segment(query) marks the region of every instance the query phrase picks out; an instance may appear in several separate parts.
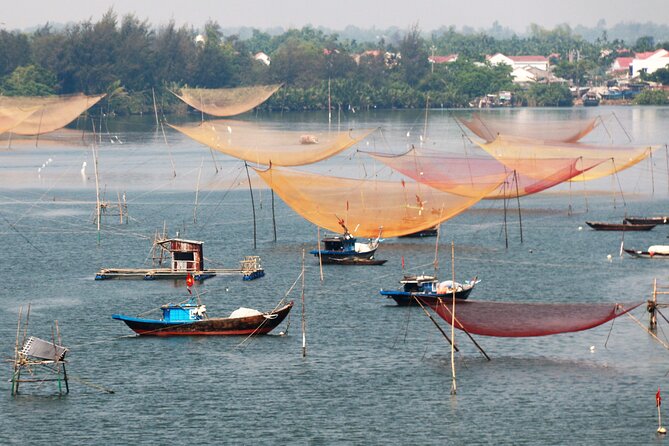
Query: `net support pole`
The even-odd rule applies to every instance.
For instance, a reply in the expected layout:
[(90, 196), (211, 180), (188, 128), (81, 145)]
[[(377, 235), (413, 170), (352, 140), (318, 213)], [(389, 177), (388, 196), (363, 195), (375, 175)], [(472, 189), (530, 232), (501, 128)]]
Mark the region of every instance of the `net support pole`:
[(306, 357), (306, 322), (305, 299), (305, 295), (304, 291), (305, 283), (305, 251), (303, 248), (302, 253), (302, 272), (301, 270), (302, 279), (301, 307), (302, 312), (301, 316), (302, 330), (302, 357)]
[(518, 212), (519, 222), (520, 233), (520, 237), (521, 245), (523, 242), (523, 236), (522, 217), (520, 203), (519, 190), (517, 172), (518, 171), (514, 170), (514, 179), (516, 186), (516, 195)]
[(274, 242), (278, 241), (277, 240), (276, 222), (275, 213), (275, 202), (274, 191), (275, 190), (271, 189), (271, 198), (272, 216), (273, 230)]
[(253, 221), (253, 233), (254, 249), (258, 248), (257, 247), (257, 236), (256, 221), (256, 217), (254, 199), (251, 182), (248, 168), (248, 164), (245, 162), (245, 166), (250, 194), (252, 207)]
[(451, 339), (439, 325), (434, 319), (424, 306), (416, 296), (411, 296), (419, 305), (423, 310), (427, 316), (448, 342), (455, 350), (455, 351), (459, 352), (459, 350), (457, 346), (455, 346)]
[[(453, 291), (452, 295), (451, 330), (451, 338), (455, 340), (455, 307), (456, 303), (455, 294), (456, 294), (455, 287), (455, 278), (454, 255), (454, 242), (452, 239), (451, 246), (451, 255), (452, 277), (452, 281)], [(450, 394), (454, 396), (457, 392), (456, 375), (454, 359), (455, 352), (452, 343), (451, 354), (452, 384)]]

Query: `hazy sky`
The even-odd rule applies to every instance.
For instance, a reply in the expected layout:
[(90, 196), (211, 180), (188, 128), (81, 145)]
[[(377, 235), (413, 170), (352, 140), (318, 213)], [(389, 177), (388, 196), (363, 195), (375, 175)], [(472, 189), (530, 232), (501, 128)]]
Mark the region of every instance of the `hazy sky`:
[(3, 0), (4, 6), (0, 10), (0, 26), (10, 30), (30, 28), (47, 22), (56, 23), (80, 22), (89, 19), (96, 21), (111, 7), (120, 16), (131, 12), (141, 19), (148, 19), (152, 26), (164, 24), (173, 19), (177, 25), (187, 24), (200, 28), (209, 19), (216, 20), (223, 28), (249, 26), (263, 29), (280, 26), (284, 28), (299, 28), (308, 24), (340, 30), (351, 24), (365, 29), (394, 27), (407, 28), (416, 22), (424, 32), (444, 26), (487, 28), (495, 21), (518, 32), (524, 32), (532, 22), (549, 29), (559, 24), (594, 26), (603, 18), (609, 28), (620, 22), (653, 22), (657, 24), (669, 24), (669, 6), (666, 0), (550, 0), (490, 0), (468, 1), (426, 0), (336, 0), (325, 1), (313, 0), (54, 0)]

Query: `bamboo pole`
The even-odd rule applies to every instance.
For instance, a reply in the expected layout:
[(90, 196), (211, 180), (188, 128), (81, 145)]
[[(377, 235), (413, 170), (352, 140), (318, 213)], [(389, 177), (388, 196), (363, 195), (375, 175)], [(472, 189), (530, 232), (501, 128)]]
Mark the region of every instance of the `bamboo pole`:
[(155, 93), (155, 90), (152, 86), (152, 94), (154, 111), (157, 128), (159, 127), (159, 121), (157, 109)]
[(458, 347), (454, 345), (454, 343), (445, 332), (437, 322), (427, 310), (417, 297), (418, 296), (412, 296), (412, 297), (419, 305), (423, 310), (428, 317), (437, 328), (443, 336), (455, 350), (459, 352), (459, 351)]
[(321, 247), (320, 242), (321, 244), (320, 230), (320, 226), (318, 226), (317, 229), (317, 239), (318, 237), (317, 244), (318, 242), (317, 247), (319, 259), (320, 279), (322, 283), (324, 279), (323, 271), (323, 267), (322, 256)]
[(16, 336), (15, 345), (13, 370), (11, 394), (15, 396), (18, 392), (19, 383), (18, 380), (20, 379), (19, 356), (19, 340), (21, 323), (22, 313), (22, 306), (20, 306), (19, 309)]
[(193, 223), (196, 224), (197, 214), (198, 199), (200, 182), (204, 158), (202, 158), (201, 161), (201, 165), (199, 170), (196, 188), (195, 201), (193, 215)]
[(516, 186), (516, 193), (518, 212), (519, 219), (520, 233), (520, 237), (521, 245), (523, 242), (523, 238), (522, 217), (520, 204), (519, 189), (517, 172), (518, 171), (514, 170), (514, 179)]
[(257, 247), (257, 240), (256, 217), (254, 201), (254, 198), (251, 183), (248, 167), (248, 164), (245, 162), (244, 164), (245, 166), (247, 177), (249, 188), (251, 198), (253, 218), (253, 231), (254, 249), (258, 248)]
[(306, 321), (305, 298), (304, 288), (305, 286), (305, 251), (303, 248), (302, 253), (302, 273), (301, 271), (302, 279), (302, 288), (301, 299), (302, 313), (301, 317), (302, 327), (302, 357), (306, 357)]
[[(451, 253), (452, 275), (452, 283), (453, 287), (452, 300), (452, 305), (451, 338), (455, 341), (455, 334), (454, 330), (455, 322), (455, 297), (456, 293), (455, 288), (455, 277), (454, 254), (454, 243), (452, 240), (451, 247)], [(454, 357), (455, 351), (452, 343), (451, 354), (451, 364), (452, 378), (451, 395), (455, 395), (457, 393), (456, 374), (455, 368)]]

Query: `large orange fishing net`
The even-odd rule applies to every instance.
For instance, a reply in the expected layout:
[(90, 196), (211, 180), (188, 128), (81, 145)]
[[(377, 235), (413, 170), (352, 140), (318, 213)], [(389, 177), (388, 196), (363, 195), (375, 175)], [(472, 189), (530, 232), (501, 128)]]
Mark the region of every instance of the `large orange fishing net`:
[(558, 120), (544, 119), (537, 119), (536, 114), (527, 119), (517, 116), (510, 118), (503, 117), (496, 114), (483, 114), (475, 113), (469, 120), (462, 118), (455, 118), (478, 136), (488, 142), (494, 141), (499, 134), (546, 140), (568, 142), (576, 142), (592, 131), (599, 122), (599, 118)]
[[(81, 94), (74, 95), (31, 97), (20, 96), (8, 97), (0, 97), (0, 110), (7, 110), (18, 109), (31, 112), (28, 116), (23, 118), (15, 125), (6, 130), (19, 135), (35, 135), (47, 133), (64, 127), (103, 98), (105, 94), (89, 96)], [(22, 117), (23, 112), (16, 116)]]
[(173, 93), (190, 106), (207, 114), (218, 117), (226, 117), (238, 115), (248, 111), (256, 107), (264, 102), (276, 92), (282, 86), (280, 85), (268, 85), (245, 87), (212, 89), (198, 88), (191, 88), (185, 87), (180, 89), (180, 94)]
[(375, 129), (350, 130), (343, 132), (313, 131), (288, 131), (260, 125), (248, 122), (227, 120), (215, 120), (200, 123), (180, 126), (171, 125), (171, 127), (197, 141), (225, 154), (256, 164), (283, 166), (297, 166), (313, 163), (330, 157), (354, 145), (372, 133)]
[(265, 170), (255, 169), (261, 178), (297, 213), (317, 226), (336, 232), (341, 232), (340, 220), (344, 222), (352, 235), (362, 237), (376, 237), (381, 229), (383, 237), (395, 237), (413, 233), (430, 228), (459, 214), (479, 201), (489, 190), (483, 190), (479, 197), (469, 197), (441, 191), (410, 180), (385, 181), (374, 179), (353, 179), (321, 175), (288, 169), (273, 168)]

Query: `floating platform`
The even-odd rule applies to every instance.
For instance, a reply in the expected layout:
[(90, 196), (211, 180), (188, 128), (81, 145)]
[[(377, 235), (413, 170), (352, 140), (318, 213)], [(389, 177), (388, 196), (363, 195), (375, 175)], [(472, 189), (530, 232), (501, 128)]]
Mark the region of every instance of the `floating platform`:
[(263, 277), (265, 273), (258, 256), (246, 256), (240, 263), (240, 268), (236, 269), (209, 269), (200, 271), (190, 270), (176, 270), (168, 268), (104, 268), (98, 271), (95, 276), (95, 280), (110, 280), (114, 279), (137, 280), (159, 280), (164, 279), (181, 280), (185, 280), (190, 273), (196, 281), (201, 282), (209, 278), (220, 275), (228, 276), (235, 275), (241, 275), (243, 280), (248, 281), (257, 279)]

